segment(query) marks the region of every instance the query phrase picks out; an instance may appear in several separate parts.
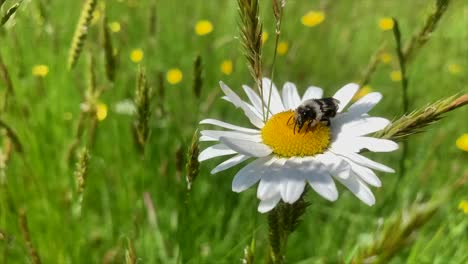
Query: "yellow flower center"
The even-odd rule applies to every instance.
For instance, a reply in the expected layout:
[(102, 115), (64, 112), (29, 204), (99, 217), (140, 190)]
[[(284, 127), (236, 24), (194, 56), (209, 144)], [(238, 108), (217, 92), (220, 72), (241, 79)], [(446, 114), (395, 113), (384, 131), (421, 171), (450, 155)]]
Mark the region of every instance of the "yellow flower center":
[(294, 133), (294, 111), (286, 111), (273, 115), (267, 122), (261, 131), (263, 143), (271, 147), (275, 154), (283, 157), (304, 156), (311, 156), (322, 153), (326, 150), (330, 143), (331, 132), (329, 127), (323, 123), (319, 123), (308, 129), (308, 122), (299, 132), (297, 127)]

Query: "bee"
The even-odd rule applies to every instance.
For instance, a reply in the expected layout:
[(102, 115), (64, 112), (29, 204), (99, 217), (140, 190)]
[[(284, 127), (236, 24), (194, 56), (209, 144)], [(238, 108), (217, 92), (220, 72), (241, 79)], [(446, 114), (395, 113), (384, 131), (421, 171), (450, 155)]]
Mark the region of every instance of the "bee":
[(293, 116), (288, 120), (288, 125), (293, 117), (294, 125), (294, 134), (297, 126), (299, 132), (304, 126), (308, 125), (306, 131), (315, 126), (319, 122), (325, 122), (328, 127), (330, 124), (330, 119), (336, 116), (337, 111), (339, 106), (339, 100), (332, 98), (324, 98), (320, 99), (310, 99), (303, 102), (300, 106), (296, 108)]

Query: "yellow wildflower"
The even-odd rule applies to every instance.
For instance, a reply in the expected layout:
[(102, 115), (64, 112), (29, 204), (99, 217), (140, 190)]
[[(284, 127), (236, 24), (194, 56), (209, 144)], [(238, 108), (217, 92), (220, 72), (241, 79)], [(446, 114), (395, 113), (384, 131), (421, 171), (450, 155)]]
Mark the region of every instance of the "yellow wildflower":
[(364, 85), (366, 86), (361, 87), (354, 96), (352, 100), (355, 101), (356, 101), (363, 97), (369, 93), (373, 91), (373, 90), (370, 85)]
[(380, 29), (383, 31), (385, 31), (392, 30), (394, 26), (394, 22), (392, 18), (386, 17), (380, 19), (378, 24)]
[(34, 65), (32, 69), (32, 74), (37, 77), (45, 77), (49, 72), (49, 68), (48, 66), (43, 64), (38, 64), (40, 65)]
[(390, 75), (391, 80), (395, 82), (398, 82), (402, 80), (402, 75), (401, 71), (397, 70), (395, 70), (391, 72)]
[(450, 73), (454, 75), (460, 74), (462, 70), (460, 65), (456, 63), (452, 63), (448, 65), (447, 68), (449, 72)]
[(144, 54), (142, 49), (135, 49), (131, 51), (130, 58), (133, 62), (138, 63), (142, 61)]
[(230, 60), (224, 60), (221, 64), (220, 68), (222, 73), (226, 75), (230, 75), (232, 73), (233, 67), (233, 62)]
[(109, 22), (109, 27), (111, 31), (111, 32), (116, 33), (120, 32), (121, 28), (121, 26), (119, 22), (115, 21), (114, 21), (110, 23)]
[(107, 105), (103, 103), (98, 103), (96, 106), (96, 117), (98, 121), (102, 121), (107, 117), (108, 109)]
[(283, 41), (282, 41), (278, 43), (277, 52), (280, 55), (285, 55), (287, 52), (289, 47), (287, 42)]
[(201, 20), (197, 22), (195, 26), (195, 31), (197, 35), (201, 36), (206, 35), (212, 32), (213, 30), (213, 26), (211, 22), (207, 20)]
[(463, 135), (459, 137), (456, 141), (456, 146), (460, 149), (464, 151), (468, 152), (468, 133), (464, 133)]
[(321, 23), (325, 20), (325, 13), (322, 11), (310, 11), (303, 16), (302, 16), (301, 20), (302, 24), (308, 27), (313, 27), (320, 24)]
[(167, 72), (166, 77), (167, 81), (171, 84), (176, 84), (182, 81), (183, 75), (180, 69), (176, 68), (172, 68)]
[(462, 212), (463, 210), (464, 214), (468, 214), (468, 202), (467, 200), (463, 200), (461, 201), (460, 202), (458, 207)]
[(387, 52), (382, 52), (379, 57), (381, 62), (385, 64), (389, 64), (392, 60), (393, 58), (391, 54)]
[(261, 37), (262, 45), (264, 45), (266, 41), (267, 41), (269, 36), (268, 32), (263, 31)]

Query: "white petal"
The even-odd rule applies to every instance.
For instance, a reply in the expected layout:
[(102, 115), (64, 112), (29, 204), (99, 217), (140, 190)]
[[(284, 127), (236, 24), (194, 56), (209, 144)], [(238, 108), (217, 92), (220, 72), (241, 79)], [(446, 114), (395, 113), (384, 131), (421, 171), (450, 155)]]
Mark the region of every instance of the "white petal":
[(199, 154), (198, 159), (200, 162), (213, 158), (227, 155), (236, 154), (237, 152), (224, 144), (220, 143), (209, 147), (204, 150)]
[(281, 177), (269, 175), (262, 177), (258, 186), (257, 191), (257, 196), (260, 200), (264, 200), (269, 199), (275, 196), (280, 194), (281, 181)]
[(215, 141), (219, 140), (220, 137), (225, 137), (233, 139), (239, 139), (246, 140), (254, 142), (261, 142), (262, 140), (261, 135), (259, 134), (254, 135), (241, 132), (230, 131), (216, 130), (203, 130), (200, 132), (203, 138), (203, 140), (201, 137), (200, 141)]
[(253, 106), (255, 107), (256, 111), (262, 115), (263, 115), (263, 112), (262, 107), (265, 107), (265, 105), (262, 106), (262, 102), (258, 94), (251, 88), (245, 85), (243, 85), (244, 92), (245, 92)]
[(235, 176), (232, 183), (232, 190), (235, 192), (241, 192), (249, 188), (257, 182), (259, 181), (268, 165), (267, 164), (271, 157), (263, 157), (265, 158), (260, 158), (250, 163), (241, 169)]
[(262, 178), (259, 184), (257, 191), (257, 197), (261, 200), (267, 200), (280, 193), (280, 189), (282, 178), (285, 175), (284, 170), (282, 170), (284, 163), (285, 165), (286, 159), (284, 158), (279, 158), (272, 156), (271, 160), (265, 164), (268, 166), (262, 171)]
[(256, 157), (264, 157), (272, 153), (272, 150), (266, 145), (262, 143), (253, 142), (248, 140), (236, 139), (228, 138), (224, 137), (220, 137), (220, 141), (232, 149), (241, 154), (243, 154), (247, 156)]
[(214, 174), (223, 171), (241, 163), (242, 162), (248, 159), (250, 157), (240, 154), (237, 155), (223, 162), (218, 165), (209, 173)]
[(361, 149), (362, 148), (368, 149), (369, 151), (376, 152), (390, 152), (394, 151), (398, 149), (398, 144), (393, 141), (385, 139), (374, 138), (370, 137), (357, 137), (353, 142), (357, 145), (359, 145)]
[(278, 195), (266, 200), (261, 200), (259, 206), (258, 205), (258, 210), (260, 213), (264, 213), (268, 212), (274, 208), (277, 205), (281, 198), (281, 197), (278, 193)]
[(323, 90), (321, 88), (313, 86), (309, 86), (303, 96), (302, 101), (304, 101), (310, 99), (317, 99), (322, 98), (323, 94)]
[(284, 107), (280, 96), (278, 91), (276, 87), (271, 81), (271, 80), (267, 78), (263, 78), (262, 80), (263, 96), (264, 101), (268, 108), (268, 102), (270, 102), (269, 105), (269, 110), (271, 110), (271, 113), (275, 114), (284, 111)]
[(382, 94), (377, 92), (373, 92), (366, 95), (350, 106), (347, 112), (352, 114), (355, 115), (360, 115), (368, 113), (382, 98)]
[(346, 161), (351, 167), (353, 172), (363, 180), (367, 183), (373, 186), (377, 187), (381, 187), (381, 182), (380, 180), (374, 172), (370, 169), (360, 165), (348, 159), (344, 158)]
[(234, 104), (236, 107), (241, 108), (244, 112), (244, 113), (253, 125), (261, 129), (264, 125), (264, 121), (263, 123), (262, 119), (258, 118), (257, 113), (251, 110), (244, 101), (241, 100), (239, 96), (235, 93), (226, 85), (222, 82), (220, 82), (220, 86), (223, 91), (226, 95), (230, 102)]
[(349, 176), (349, 175), (351, 168), (349, 164), (341, 157), (334, 154), (330, 152), (325, 152), (325, 153), (315, 156), (315, 159), (322, 163), (325, 166), (332, 176), (338, 176), (344, 178), (350, 177)]
[(367, 205), (371, 206), (375, 204), (375, 198), (372, 192), (368, 187), (367, 185), (360, 181), (356, 175), (352, 174), (351, 177), (346, 178), (344, 179), (337, 177), (336, 179), (342, 183), (344, 185), (356, 196)]
[(213, 119), (205, 119), (201, 121), (200, 120), (200, 124), (210, 124), (233, 130), (235, 130), (241, 132), (256, 134), (258, 134), (260, 131), (256, 129), (252, 129), (238, 126), (228, 123), (219, 120)]
[(373, 152), (389, 152), (394, 151), (398, 149), (398, 144), (390, 140), (368, 137), (363, 137), (345, 136), (345, 133), (341, 133), (339, 136), (334, 139), (331, 145), (330, 149), (335, 152), (352, 152), (359, 153), (362, 149), (366, 149)]
[(339, 136), (340, 133), (344, 133), (345, 136), (361, 136), (376, 132), (386, 127), (390, 122), (389, 120), (384, 118), (378, 117), (366, 117), (342, 124), (341, 125), (332, 120), (332, 132), (335, 137), (335, 135)]
[(347, 158), (356, 163), (369, 168), (381, 171), (390, 173), (394, 173), (395, 172), (392, 168), (371, 160), (359, 154), (355, 153), (337, 153), (340, 155)]
[(310, 186), (320, 195), (326, 199), (331, 201), (335, 201), (338, 197), (338, 192), (334, 182), (330, 175), (324, 166), (319, 162), (314, 160), (310, 160), (304, 163), (308, 167), (309, 173), (305, 176)]
[(359, 85), (352, 83), (346, 85), (336, 92), (334, 96), (332, 97), (340, 101), (338, 112), (341, 112), (351, 100), (359, 88)]
[(292, 168), (288, 174), (283, 179), (281, 187), (281, 195), (284, 202), (291, 204), (295, 203), (301, 196), (304, 190), (306, 183), (306, 176), (299, 170)]
[(286, 82), (283, 87), (282, 92), (282, 96), (285, 109), (285, 110), (294, 109), (301, 103), (301, 99), (300, 98), (296, 87), (293, 83), (289, 82)]

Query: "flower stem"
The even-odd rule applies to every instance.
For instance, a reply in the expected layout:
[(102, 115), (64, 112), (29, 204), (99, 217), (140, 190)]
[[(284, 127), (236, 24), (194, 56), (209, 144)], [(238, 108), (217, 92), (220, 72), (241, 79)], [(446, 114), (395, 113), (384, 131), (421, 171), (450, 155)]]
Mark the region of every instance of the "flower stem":
[(299, 200), (292, 204), (289, 204), (281, 202), (269, 213), (268, 218), (269, 231), (270, 251), (267, 263), (281, 264), (285, 262), (285, 255), (287, 247), (287, 242), (290, 235), (297, 227), (301, 220), (301, 216), (305, 213), (306, 209), (310, 204), (304, 200), (304, 193)]

